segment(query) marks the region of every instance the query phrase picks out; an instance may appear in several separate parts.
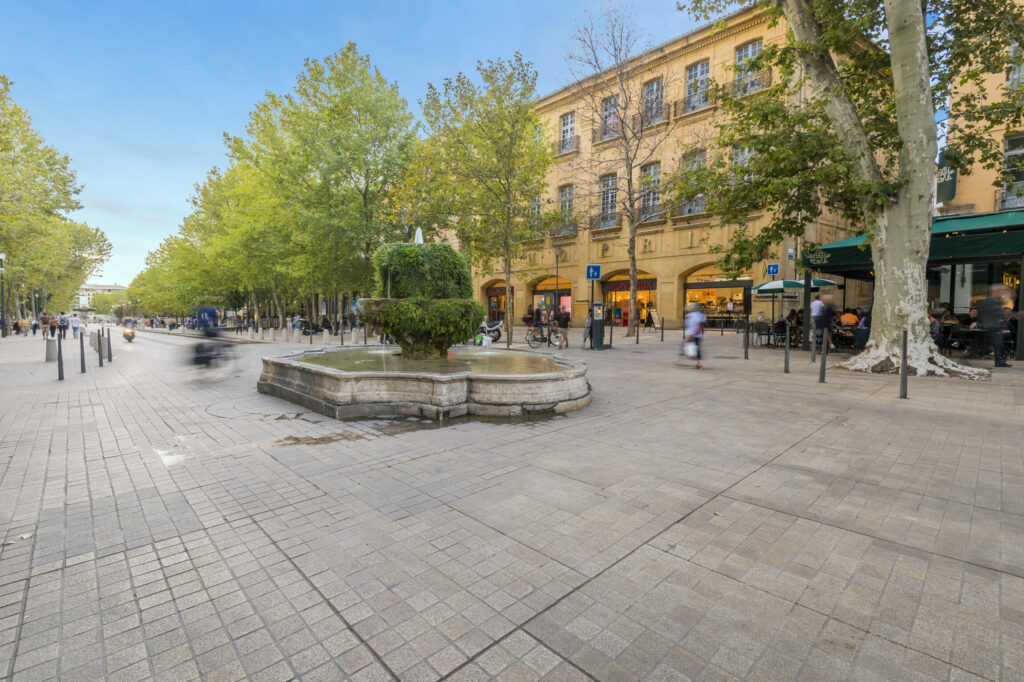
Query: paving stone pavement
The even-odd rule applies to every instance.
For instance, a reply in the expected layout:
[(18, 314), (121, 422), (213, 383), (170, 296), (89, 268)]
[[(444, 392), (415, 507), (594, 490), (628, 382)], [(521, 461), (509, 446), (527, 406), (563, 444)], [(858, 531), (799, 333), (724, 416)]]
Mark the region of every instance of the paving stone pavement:
[(649, 335), (605, 353), (566, 352), (588, 363), (594, 404), (564, 417), (514, 423), (466, 419), (443, 427), (416, 418), (334, 421), (254, 391), (260, 356), (298, 348), (298, 344), (238, 344), (232, 368), (203, 373), (185, 363), (191, 340), (144, 332), (130, 345), (114, 337), (114, 361), (101, 369), (90, 352), (83, 376), (76, 345), (68, 348), (67, 379), (60, 383), (39, 338), (9, 338), (0, 344), (0, 677), (13, 679), (210, 680), (434, 680), (979, 679), (1024, 680), (1024, 370), (1010, 369), (983, 383), (912, 377), (909, 401), (897, 400), (897, 379), (832, 371), (823, 386), (806, 354), (793, 353), (793, 373), (783, 375), (781, 352), (754, 348), (746, 361), (737, 336), (710, 336), (708, 368), (700, 372), (674, 364), (678, 335), (670, 331), (664, 344)]

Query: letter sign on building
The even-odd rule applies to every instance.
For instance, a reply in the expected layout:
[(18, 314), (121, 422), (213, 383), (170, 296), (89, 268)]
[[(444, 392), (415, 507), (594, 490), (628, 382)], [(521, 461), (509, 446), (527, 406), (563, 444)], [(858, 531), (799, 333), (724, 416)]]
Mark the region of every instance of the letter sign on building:
[(955, 169), (951, 167), (945, 159), (945, 150), (939, 156), (936, 174), (936, 203), (943, 203), (951, 200), (956, 196), (957, 182), (957, 173)]

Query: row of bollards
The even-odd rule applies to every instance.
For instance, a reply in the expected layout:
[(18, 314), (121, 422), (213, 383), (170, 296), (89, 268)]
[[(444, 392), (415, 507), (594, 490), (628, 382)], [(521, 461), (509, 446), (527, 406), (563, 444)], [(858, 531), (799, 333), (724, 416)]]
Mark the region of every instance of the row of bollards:
[[(902, 333), (901, 351), (899, 399), (908, 399), (908, 377), (909, 373), (908, 352), (908, 331), (904, 329)], [(820, 342), (820, 352), (819, 383), (826, 383), (827, 359), (829, 349), (823, 333)], [(787, 320), (784, 361), (784, 373), (790, 373), (790, 325)], [(814, 333), (811, 338), (811, 362), (815, 363), (819, 342), (818, 335)], [(747, 344), (745, 339), (744, 348), (746, 357)]]
[[(90, 346), (97, 351), (98, 364), (101, 368), (104, 364), (104, 353), (108, 363), (112, 362), (112, 350), (110, 340), (110, 331), (100, 327), (91, 336)], [(56, 339), (56, 359), (58, 371), (58, 381), (65, 380), (63, 346), (63, 334), (57, 334)], [(85, 329), (79, 331), (78, 337), (80, 349), (80, 373), (86, 373), (85, 347)], [(47, 361), (53, 359), (48, 348), (47, 353)]]

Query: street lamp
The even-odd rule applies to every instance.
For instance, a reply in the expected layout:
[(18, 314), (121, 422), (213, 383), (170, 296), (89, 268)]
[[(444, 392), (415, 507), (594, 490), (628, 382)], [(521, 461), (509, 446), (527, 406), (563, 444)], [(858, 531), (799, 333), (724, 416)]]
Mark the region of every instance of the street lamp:
[(559, 275), (559, 259), (561, 251), (561, 247), (555, 244), (554, 249), (556, 263), (556, 271), (555, 300), (554, 311), (556, 315), (560, 314), (560, 299), (559, 282), (560, 284)]

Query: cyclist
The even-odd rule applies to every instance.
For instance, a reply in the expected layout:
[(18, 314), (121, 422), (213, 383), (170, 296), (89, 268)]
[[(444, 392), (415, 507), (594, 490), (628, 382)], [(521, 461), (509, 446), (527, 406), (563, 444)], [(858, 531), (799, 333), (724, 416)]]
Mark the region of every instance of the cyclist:
[(226, 344), (215, 340), (218, 335), (218, 320), (216, 308), (208, 306), (195, 308), (196, 326), (202, 330), (204, 337), (211, 340), (198, 343), (195, 347), (194, 364), (207, 368), (211, 367), (216, 360), (224, 358), (227, 353)]

